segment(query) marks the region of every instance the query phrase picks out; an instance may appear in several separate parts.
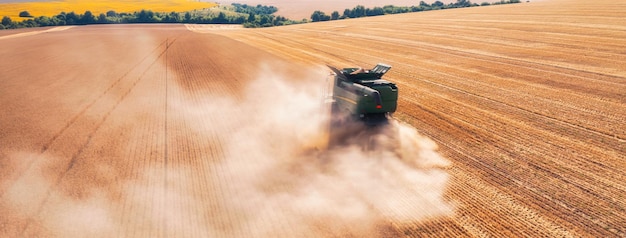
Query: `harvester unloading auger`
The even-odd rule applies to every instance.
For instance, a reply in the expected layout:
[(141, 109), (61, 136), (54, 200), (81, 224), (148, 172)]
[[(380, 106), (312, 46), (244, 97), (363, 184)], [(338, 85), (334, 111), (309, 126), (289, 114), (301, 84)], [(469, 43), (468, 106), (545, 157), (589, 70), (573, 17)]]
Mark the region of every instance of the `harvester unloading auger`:
[(389, 81), (382, 79), (382, 76), (390, 70), (391, 66), (380, 63), (370, 70), (365, 70), (361, 68), (344, 68), (340, 70), (331, 66), (327, 66), (334, 72), (334, 77), (332, 97), (332, 108), (331, 112), (334, 121), (341, 123), (347, 120), (361, 122), (368, 126), (374, 126), (383, 124), (387, 124), (389, 117), (397, 110), (398, 90), (396, 85)]

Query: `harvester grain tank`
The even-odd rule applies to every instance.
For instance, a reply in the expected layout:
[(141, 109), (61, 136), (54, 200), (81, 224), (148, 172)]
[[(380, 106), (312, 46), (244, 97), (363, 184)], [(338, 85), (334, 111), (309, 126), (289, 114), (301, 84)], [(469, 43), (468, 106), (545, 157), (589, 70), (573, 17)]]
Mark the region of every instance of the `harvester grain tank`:
[(380, 63), (373, 68), (368, 70), (360, 68), (343, 68), (342, 70), (329, 66), (334, 73), (333, 96), (332, 94), (333, 102), (332, 109), (333, 117), (338, 117), (335, 115), (341, 115), (341, 117), (353, 120), (363, 121), (367, 125), (376, 125), (386, 123), (391, 114), (395, 112), (397, 108), (398, 90), (397, 86), (392, 82), (382, 79), (382, 76), (390, 70), (391, 66)]

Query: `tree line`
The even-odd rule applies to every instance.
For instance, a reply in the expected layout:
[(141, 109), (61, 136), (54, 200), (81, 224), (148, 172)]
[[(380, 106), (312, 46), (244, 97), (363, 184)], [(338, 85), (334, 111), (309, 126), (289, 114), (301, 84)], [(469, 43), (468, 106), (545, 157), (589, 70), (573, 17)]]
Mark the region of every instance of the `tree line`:
[(278, 10), (276, 7), (260, 5), (254, 6), (249, 6), (245, 4), (234, 4), (221, 10), (217, 13), (206, 10), (197, 10), (180, 13), (178, 12), (154, 12), (150, 10), (143, 10), (131, 13), (121, 13), (111, 10), (107, 12), (96, 15), (90, 11), (86, 11), (81, 14), (73, 12), (62, 12), (53, 17), (41, 16), (34, 17), (27, 11), (20, 12), (20, 17), (28, 17), (29, 19), (23, 21), (17, 22), (6, 16), (3, 17), (0, 23), (0, 29), (11, 29), (33, 27), (75, 25), (102, 24), (144, 23), (185, 23), (208, 24), (239, 24), (248, 27), (266, 27), (300, 23), (302, 22), (293, 21), (281, 16), (275, 16), (274, 13)]
[[(27, 10), (19, 13), (19, 17), (28, 17), (29, 19), (17, 22), (6, 16), (3, 17), (0, 23), (0, 29), (14, 29), (18, 28), (52, 26), (99, 24), (149, 23), (184, 23), (207, 24), (239, 24), (248, 28), (277, 26), (304, 23), (310, 21), (306, 19), (298, 21), (291, 20), (281, 16), (274, 15), (278, 10), (275, 6), (255, 5), (233, 3), (229, 6), (221, 8), (217, 13), (206, 9), (183, 12), (154, 12), (150, 10), (143, 10), (131, 13), (119, 13), (113, 10), (95, 15), (89, 10), (81, 14), (73, 12), (62, 12), (53, 17), (41, 16), (33, 17)], [(522, 2), (518, 0), (503, 0), (492, 3), (484, 2), (480, 4), (472, 3), (468, 0), (458, 0), (454, 3), (446, 4), (440, 1), (428, 4), (421, 0), (418, 6), (405, 7), (389, 5), (382, 7), (366, 8), (360, 5), (350, 9), (345, 9), (341, 15), (337, 10), (328, 15), (321, 11), (314, 11), (310, 18), (313, 22), (382, 15), (465, 7), (484, 6)]]
[(345, 9), (341, 15), (338, 11), (333, 11), (330, 15), (318, 10), (313, 12), (310, 18), (312, 22), (335, 20), (351, 18), (356, 18), (389, 14), (394, 14), (425, 11), (445, 9), (482, 6), (516, 3), (520, 3), (520, 0), (502, 0), (494, 3), (484, 2), (480, 4), (470, 2), (469, 0), (457, 0), (457, 2), (446, 4), (440, 1), (435, 1), (432, 5), (420, 0), (419, 5), (407, 7), (405, 6), (399, 6), (387, 5), (383, 7), (366, 8), (361, 5), (359, 5), (351, 9)]

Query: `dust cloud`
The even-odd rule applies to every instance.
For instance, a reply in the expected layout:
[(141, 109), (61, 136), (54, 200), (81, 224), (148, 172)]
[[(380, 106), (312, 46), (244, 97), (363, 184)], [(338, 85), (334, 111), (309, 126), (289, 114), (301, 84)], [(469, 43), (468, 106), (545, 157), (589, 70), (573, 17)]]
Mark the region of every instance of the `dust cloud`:
[(58, 161), (58, 157), (36, 153), (15, 152), (9, 154), (7, 159), (13, 161), (16, 166), (15, 171), (26, 171), (10, 184), (3, 184), (2, 188), (7, 188), (0, 198), (0, 210), (4, 212), (0, 219), (0, 236), (7, 237), (30, 237), (34, 236), (45, 237), (81, 237), (86, 236), (93, 237), (113, 235), (112, 231), (118, 226), (112, 215), (113, 209), (106, 191), (97, 188), (91, 189), (90, 195), (83, 199), (79, 199), (59, 190), (51, 189), (55, 186), (54, 180), (44, 175), (44, 171)]
[[(185, 89), (173, 83), (169, 92), (170, 134), (175, 135), (177, 130), (183, 130), (186, 137), (190, 131), (196, 146), (212, 146), (199, 156), (196, 147), (178, 148), (173, 138), (169, 154), (180, 153), (179, 163), (164, 165), (157, 150), (146, 162), (138, 158), (118, 158), (119, 168), (101, 161), (97, 154), (83, 158), (87, 161), (73, 166), (71, 175), (61, 177), (55, 172), (58, 164), (70, 159), (45, 153), (14, 153), (9, 156), (16, 171), (27, 171), (20, 175), (15, 174), (11, 184), (2, 184), (3, 192), (0, 197), (0, 209), (5, 212), (0, 220), (0, 235), (63, 237), (91, 236), (98, 237), (127, 236), (178, 237), (375, 237), (399, 235), (394, 226), (400, 227), (452, 215), (454, 207), (442, 198), (448, 178), (445, 169), (450, 163), (438, 154), (436, 144), (409, 126), (395, 121), (388, 126), (371, 131), (357, 129), (343, 142), (329, 146), (330, 110), (324, 96), (328, 91), (328, 70), (324, 68), (309, 68), (295, 74), (285, 69), (290, 67), (273, 62), (259, 67), (257, 79), (252, 81), (242, 93), (225, 96), (185, 94)], [(150, 149), (162, 146), (162, 140), (146, 142)], [(111, 156), (120, 156), (128, 148), (118, 148)], [(162, 105), (156, 105), (147, 111), (162, 109)], [(154, 132), (137, 130), (138, 135)], [(91, 180), (106, 181), (98, 186)]]
[(250, 234), (259, 237), (292, 236), (384, 236), (391, 224), (408, 224), (434, 218), (451, 215), (454, 208), (442, 198), (448, 177), (445, 168), (450, 163), (438, 154), (436, 144), (431, 140), (419, 134), (414, 128), (396, 121), (385, 127), (377, 128), (374, 133), (356, 129), (345, 143), (329, 145), (330, 106), (324, 100), (328, 91), (328, 70), (324, 68), (307, 69), (307, 78), (294, 79), (294, 75), (284, 71), (279, 63), (260, 65), (259, 77), (251, 83), (242, 97), (211, 99), (196, 105), (194, 116), (188, 120), (206, 120), (218, 107), (222, 116), (212, 119), (209, 130), (220, 130), (224, 136), (221, 143), (225, 149), (224, 156), (219, 165), (222, 181), (229, 181), (224, 186), (225, 205), (239, 212), (239, 216), (227, 218), (236, 223), (235, 230), (223, 231), (225, 235)]

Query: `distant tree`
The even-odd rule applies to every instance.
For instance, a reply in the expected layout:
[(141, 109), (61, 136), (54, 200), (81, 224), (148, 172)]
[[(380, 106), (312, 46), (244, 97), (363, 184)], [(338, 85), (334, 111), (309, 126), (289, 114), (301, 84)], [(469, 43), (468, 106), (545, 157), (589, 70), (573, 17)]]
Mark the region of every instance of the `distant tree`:
[(68, 24), (66, 22), (66, 13), (64, 12), (62, 12), (60, 13), (54, 17), (56, 22), (57, 22), (58, 25), (64, 25)]
[(27, 27), (25, 28), (34, 27), (38, 27), (39, 25), (32, 19), (28, 19), (28, 20), (21, 22), (19, 26), (17, 27)]
[(181, 21), (181, 17), (179, 13), (177, 12), (171, 12), (169, 15), (169, 22), (170, 22), (174, 23), (179, 22)]
[(440, 1), (436, 1), (430, 6), (434, 7), (438, 7), (440, 8), (444, 6), (446, 5), (442, 2)]
[(383, 8), (379, 7), (374, 7), (376, 8), (372, 9), (367, 8), (366, 11), (366, 16), (373, 16), (384, 15), (384, 11)]
[(323, 21), (327, 21), (331, 19), (332, 18), (324, 13), (324, 12), (317, 10), (311, 16), (311, 20), (314, 22)]
[(273, 21), (274, 17), (274, 15), (268, 15), (264, 14), (262, 15), (261, 15), (259, 24), (265, 27), (270, 26)]
[(471, 2), (468, 0), (457, 0), (457, 2), (452, 5), (455, 7), (467, 7), (471, 6)]
[(38, 26), (52, 26), (56, 25), (56, 23), (52, 21), (52, 18), (45, 16), (41, 16), (34, 19)]
[(220, 24), (224, 24), (228, 23), (228, 20), (225, 13), (223, 12), (219, 12), (218, 16), (211, 21), (214, 23)]
[(23, 11), (19, 13), (19, 17), (32, 17), (32, 15), (27, 11)]
[(154, 14), (155, 13), (150, 10), (146, 10), (142, 9), (139, 13), (135, 14), (137, 15), (136, 21), (140, 23), (148, 23), (155, 22)]
[(366, 10), (364, 6), (360, 5), (359, 5), (352, 9), (350, 17), (352, 18), (356, 18), (366, 16)]
[(244, 16), (239, 16), (235, 18), (231, 23), (236, 24), (242, 24), (246, 22), (247, 18)]
[(385, 14), (396, 14), (402, 12), (401, 7), (396, 7), (392, 5), (385, 5), (383, 8), (384, 15)]
[(331, 14), (331, 20), (335, 20), (339, 19), (340, 16), (338, 11), (333, 11)]
[(287, 21), (288, 23), (288, 19), (282, 16), (277, 16), (274, 20), (273, 25), (276, 26), (284, 25)]
[(349, 18), (352, 14), (350, 9), (345, 9), (342, 16), (340, 17), (343, 18)]
[(100, 13), (98, 17), (97, 18), (97, 23), (98, 23), (102, 24), (107, 23), (109, 22), (106, 15), (104, 13)]
[(231, 5), (234, 7), (235, 12), (249, 14), (254, 13), (252, 14), (259, 15), (271, 15), (278, 11), (278, 8), (277, 8), (273, 6), (266, 6), (259, 4), (256, 7), (247, 5), (247, 4), (232, 3)]
[(425, 9), (424, 7), (420, 6), (413, 6), (410, 8), (410, 12), (417, 12), (424, 11)]
[(13, 22), (12, 21), (10, 17), (6, 16), (5, 15), (2, 19), (1, 24), (2, 25), (8, 28), (8, 27), (12, 25)]
[(91, 11), (85, 11), (85, 12), (80, 19), (80, 23), (83, 24), (92, 24), (96, 22), (96, 18), (95, 17), (92, 13)]
[(312, 13), (311, 18), (312, 22), (319, 22), (321, 18), (321, 15), (324, 14), (324, 13), (318, 10), (317, 10)]
[(78, 24), (80, 23), (80, 19), (78, 15), (72, 11), (72, 12), (65, 14), (65, 20), (67, 25), (73, 25)]
[(249, 13), (247, 20), (247, 22), (254, 22), (256, 21), (256, 17), (254, 13)]
[(109, 17), (117, 17), (118, 15), (114, 10), (110, 10), (106, 12), (106, 16)]
[(3, 30), (7, 28), (2, 24), (0, 24), (0, 30)]

